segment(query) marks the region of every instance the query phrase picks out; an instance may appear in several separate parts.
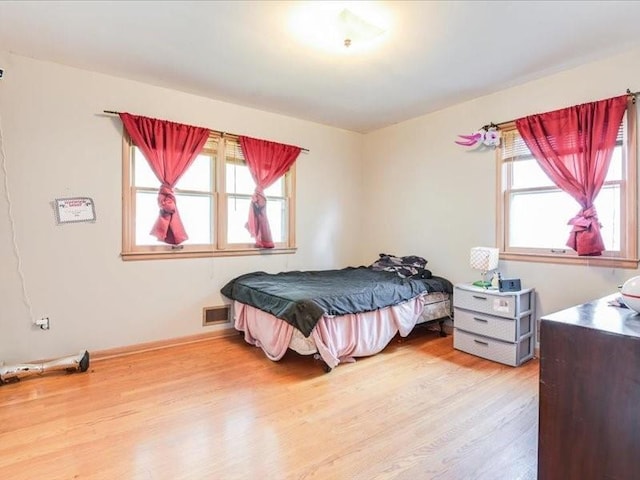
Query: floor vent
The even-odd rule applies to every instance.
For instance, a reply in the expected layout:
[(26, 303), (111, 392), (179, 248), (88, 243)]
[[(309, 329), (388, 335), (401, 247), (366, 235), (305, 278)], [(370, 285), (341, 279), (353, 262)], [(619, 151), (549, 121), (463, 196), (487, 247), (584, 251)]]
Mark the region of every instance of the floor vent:
[(230, 311), (230, 307), (225, 305), (226, 306), (208, 307), (203, 307), (203, 326), (215, 325), (216, 324), (229, 323), (230, 321), (229, 315)]

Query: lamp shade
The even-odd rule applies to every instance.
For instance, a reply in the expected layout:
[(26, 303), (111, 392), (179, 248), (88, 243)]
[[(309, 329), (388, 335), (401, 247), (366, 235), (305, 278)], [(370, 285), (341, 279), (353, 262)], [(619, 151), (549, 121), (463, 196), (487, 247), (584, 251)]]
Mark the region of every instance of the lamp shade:
[(499, 257), (499, 249), (491, 247), (472, 247), (470, 253), (470, 265), (473, 269), (485, 272), (496, 269), (498, 267)]

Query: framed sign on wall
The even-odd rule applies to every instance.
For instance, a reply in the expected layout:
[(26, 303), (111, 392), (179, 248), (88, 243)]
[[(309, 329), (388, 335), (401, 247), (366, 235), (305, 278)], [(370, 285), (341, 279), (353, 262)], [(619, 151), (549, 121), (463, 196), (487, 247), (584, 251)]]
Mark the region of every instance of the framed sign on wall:
[(58, 198), (54, 200), (54, 209), (57, 223), (60, 224), (84, 222), (95, 222), (96, 218), (94, 201), (88, 197), (72, 197), (70, 198)]

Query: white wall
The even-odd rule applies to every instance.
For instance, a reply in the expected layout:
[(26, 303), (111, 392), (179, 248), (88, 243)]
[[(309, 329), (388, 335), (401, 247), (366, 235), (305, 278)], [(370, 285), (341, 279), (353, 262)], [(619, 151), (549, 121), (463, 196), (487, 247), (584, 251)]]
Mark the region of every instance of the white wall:
[[(633, 51), (408, 121), (364, 136), (312, 123), (134, 82), (0, 52), (0, 67), (5, 68), (5, 78), (0, 81), (0, 117), (17, 244), (29, 301), (25, 301), (13, 246), (3, 173), (0, 169), (0, 360), (11, 362), (71, 354), (83, 349), (98, 350), (211, 331), (201, 326), (201, 307), (222, 304), (219, 288), (231, 278), (248, 271), (333, 268), (368, 263), (380, 253), (417, 254), (427, 257), (431, 270), (456, 282), (473, 280), (477, 274), (467, 266), (470, 246), (495, 244), (495, 160), (493, 151), (470, 151), (453, 143), (457, 134), (469, 133), (489, 122), (498, 122), (621, 94), (628, 88), (640, 90), (640, 51)], [(119, 258), (121, 237), (121, 126), (118, 119), (100, 114), (105, 109), (125, 111), (288, 143), (311, 149), (298, 160), (298, 252), (292, 255), (124, 262)], [(637, 270), (511, 262), (501, 262), (503, 275), (518, 277), (538, 291), (538, 316), (611, 293), (626, 279), (638, 274)], [(63, 196), (92, 196), (97, 206), (97, 223), (56, 226), (50, 201)], [(52, 318), (52, 330), (45, 332), (31, 326), (31, 318), (47, 314)]]
[[(365, 172), (365, 199), (366, 211), (364, 229), (369, 234), (361, 240), (364, 259), (382, 252), (402, 255), (417, 254), (428, 259), (431, 270), (456, 282), (473, 281), (478, 275), (468, 267), (469, 251), (472, 246), (495, 246), (496, 201), (495, 196), (496, 164), (493, 150), (471, 151), (454, 143), (458, 134), (468, 134), (491, 122), (498, 123), (534, 114), (623, 94), (627, 89), (640, 90), (640, 49), (503, 91), (399, 124), (366, 135), (364, 144)], [(538, 293), (538, 316), (612, 293), (626, 279), (639, 274), (637, 270), (502, 261), (500, 267), (504, 277), (521, 277), (524, 286), (535, 287)]]
[[(206, 332), (217, 327), (201, 327), (202, 307), (222, 304), (219, 289), (234, 276), (256, 269), (273, 272), (291, 269), (337, 268), (352, 264), (359, 258), (362, 136), (354, 133), (161, 88), (0, 52), (0, 67), (5, 68), (5, 77), (0, 82), (0, 116), (8, 177), (0, 171), (0, 360), (15, 362), (73, 354), (83, 349), (98, 350)], [(121, 261), (121, 125), (118, 118), (101, 114), (104, 109), (129, 112), (302, 146), (311, 150), (300, 156), (297, 165), (297, 254), (286, 255), (127, 262)], [(97, 213), (97, 223), (56, 226), (50, 202), (56, 197), (93, 196)], [(12, 203), (19, 257), (14, 252), (6, 197), (5, 178)], [(51, 316), (51, 331), (43, 331), (31, 326), (31, 317)], [(28, 302), (23, 295), (17, 260), (21, 260)]]

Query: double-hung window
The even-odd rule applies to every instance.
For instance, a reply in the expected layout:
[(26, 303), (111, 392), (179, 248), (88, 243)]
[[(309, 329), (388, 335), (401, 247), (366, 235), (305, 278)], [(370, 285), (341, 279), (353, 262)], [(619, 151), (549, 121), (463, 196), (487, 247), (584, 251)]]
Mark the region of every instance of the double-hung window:
[(497, 185), (497, 233), (498, 245), (503, 259), (557, 263), (585, 264), (631, 268), (637, 268), (637, 186), (636, 109), (634, 104), (627, 111), (618, 133), (616, 144), (604, 184), (594, 202), (601, 225), (601, 233), (605, 246), (602, 256), (580, 256), (566, 245), (572, 227), (566, 223), (580, 211), (581, 207), (578, 202), (555, 185), (538, 164), (515, 127), (515, 123), (502, 126), (502, 145), (497, 151), (498, 180)]
[(271, 249), (254, 248), (254, 242), (245, 226), (255, 185), (245, 161), (237, 138), (212, 132), (203, 149), (176, 184), (174, 189), (177, 207), (189, 238), (179, 246), (168, 245), (159, 241), (149, 233), (158, 216), (157, 196), (160, 183), (152, 171), (142, 153), (125, 133), (123, 151), (123, 246), (122, 257), (129, 260), (140, 259), (243, 255), (263, 253), (286, 253), (294, 250), (295, 233), (295, 163), (286, 174), (264, 191), (267, 201), (267, 212), (275, 248)]

